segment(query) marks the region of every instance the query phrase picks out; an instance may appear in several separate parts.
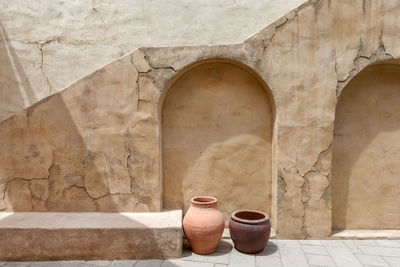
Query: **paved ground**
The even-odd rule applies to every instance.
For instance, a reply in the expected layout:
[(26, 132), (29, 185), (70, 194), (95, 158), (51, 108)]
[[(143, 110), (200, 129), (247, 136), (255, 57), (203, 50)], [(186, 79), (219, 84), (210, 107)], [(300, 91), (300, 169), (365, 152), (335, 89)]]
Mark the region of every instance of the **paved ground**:
[(205, 256), (197, 255), (186, 249), (185, 250), (182, 259), (162, 261), (96, 261), (44, 262), (10, 263), (0, 262), (0, 266), (21, 266), (38, 267), (63, 266), (67, 267), (84, 266), (98, 266), (123, 267), (127, 266), (142, 267), (223, 267), (231, 266), (234, 267), (248, 267), (271, 266), (275, 267), (284, 266), (293, 266), (297, 267), (306, 266), (336, 266), (341, 267), (352, 266), (385, 266), (400, 267), (400, 240), (348, 240), (344, 241), (340, 240), (271, 240), (263, 252), (256, 255), (249, 255), (243, 254), (233, 249), (231, 240), (222, 240), (217, 251), (213, 254)]

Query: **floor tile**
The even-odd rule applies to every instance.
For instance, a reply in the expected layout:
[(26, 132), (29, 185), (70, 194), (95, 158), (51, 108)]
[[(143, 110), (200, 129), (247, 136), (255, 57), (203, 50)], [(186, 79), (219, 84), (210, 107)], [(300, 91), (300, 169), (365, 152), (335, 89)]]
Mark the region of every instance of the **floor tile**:
[(346, 240), (344, 241), (343, 242), (347, 248), (349, 248), (352, 253), (361, 253), (359, 254), (363, 253), (360, 249), (358, 245), (357, 244), (352, 242), (347, 242), (352, 240)]
[(257, 267), (263, 267), (270, 266), (277, 267), (281, 267), (282, 265), (280, 257), (262, 256), (256, 256), (255, 260), (256, 266)]
[(3, 266), (12, 267), (28, 267), (28, 266), (30, 267), (32, 264), (32, 262), (8, 262)]
[(161, 260), (139, 260), (141, 261), (137, 261), (137, 263), (133, 266), (136, 267), (160, 267), (163, 263), (163, 261)]
[(298, 240), (278, 240), (278, 247), (289, 247), (300, 248), (300, 244)]
[(395, 267), (399, 267), (400, 265), (400, 255), (397, 256), (399, 257), (384, 257), (385, 261), (389, 263), (391, 265), (389, 266)]
[(189, 250), (184, 250), (182, 254), (182, 258), (181, 258), (182, 260), (195, 261), (203, 261), (204, 259), (204, 255), (200, 255), (193, 252)]
[(217, 251), (225, 251), (230, 252), (233, 248), (234, 245), (232, 240), (228, 239), (224, 239), (220, 241), (218, 247), (217, 246)]
[(335, 265), (331, 257), (330, 256), (322, 255), (306, 255), (308, 261), (310, 265), (321, 266), (327, 266), (325, 267), (331, 266), (335, 266)]
[(278, 241), (276, 240), (269, 240), (266, 246), (270, 246), (277, 247), (278, 245)]
[(300, 245), (301, 244), (310, 245), (322, 245), (321, 241), (319, 240), (299, 240)]
[(103, 266), (107, 266), (111, 264), (111, 261), (85, 261), (85, 265), (88, 266), (99, 266), (99, 267)]
[(380, 266), (389, 266), (381, 256), (370, 255), (360, 254), (354, 254), (363, 265)]
[(135, 265), (136, 263), (136, 261), (132, 260), (120, 260), (116, 261), (112, 261), (110, 265), (107, 266), (110, 267), (127, 267), (131, 266), (131, 267)]
[(301, 246), (305, 254), (309, 254), (324, 255), (328, 255), (328, 253), (325, 248), (326, 247), (314, 245), (306, 245), (302, 244)]
[(58, 266), (58, 262), (52, 261), (43, 261), (41, 262), (32, 262), (30, 266), (29, 264), (30, 267), (49, 267)]
[(280, 247), (279, 250), (280, 250), (281, 258), (284, 267), (285, 266), (290, 267), (295, 266), (297, 267), (308, 266), (308, 264), (305, 256), (302, 249), (301, 248), (291, 247)]
[(272, 257), (270, 256), (279, 257), (280, 255), (279, 248), (276, 246), (266, 246), (262, 252), (256, 254), (256, 256), (265, 257)]
[(255, 265), (255, 257), (254, 255), (246, 254), (240, 252), (235, 249), (234, 248), (231, 252), (228, 266), (233, 267), (245, 267), (243, 266), (250, 267), (254, 267)]
[(389, 247), (395, 247), (399, 248), (400, 247), (400, 243), (399, 240), (375, 240), (375, 242), (378, 246)]
[(217, 263), (228, 264), (229, 262), (230, 252), (218, 251), (208, 255), (204, 255), (204, 257), (203, 261), (206, 262)]
[(61, 261), (55, 266), (60, 267), (80, 267), (85, 266), (85, 261)]
[(337, 265), (341, 267), (351, 267), (362, 266), (360, 262), (358, 260), (350, 250), (349, 248), (345, 247), (344, 247), (327, 246), (326, 248), (329, 254), (335, 263)]
[(321, 240), (322, 245), (326, 247), (338, 247), (347, 248), (342, 240)]
[(361, 251), (365, 254), (374, 255), (399, 257), (400, 255), (400, 248), (385, 247), (375, 246), (360, 246)]
[(358, 246), (356, 247), (363, 246), (377, 246), (377, 244), (375, 240), (343, 240), (344, 243), (349, 246)]
[(214, 263), (198, 262), (185, 261), (178, 259), (174, 260), (166, 260), (163, 262), (162, 267), (214, 267)]

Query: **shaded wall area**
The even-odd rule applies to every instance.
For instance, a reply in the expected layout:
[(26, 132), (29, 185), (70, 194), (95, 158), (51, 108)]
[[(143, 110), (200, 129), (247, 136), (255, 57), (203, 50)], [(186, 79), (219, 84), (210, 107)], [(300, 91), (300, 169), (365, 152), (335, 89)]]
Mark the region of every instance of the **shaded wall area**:
[(337, 105), (334, 134), (333, 151), (332, 204), (333, 229), (400, 229), (400, 92), (400, 65), (392, 64), (380, 64), (368, 67), (354, 78), (347, 86), (340, 97)]
[(36, 211), (45, 212), (49, 211), (68, 212), (90, 212), (159, 211), (158, 151), (154, 150), (154, 158), (148, 145), (157, 142), (157, 122), (150, 114), (137, 112), (138, 106), (138, 90), (137, 86), (138, 72), (130, 56), (120, 59), (74, 84), (67, 90), (45, 99), (0, 124), (0, 210), (22, 212)]
[(162, 111), (163, 200), (164, 208), (181, 208), (188, 209), (192, 197), (200, 195), (210, 195), (219, 198), (219, 207), (228, 220), (230, 212), (240, 209), (256, 209), (270, 213), (271, 199), (271, 158), (272, 124), (273, 117), (272, 108), (265, 88), (251, 73), (234, 64), (222, 62), (208, 62), (194, 67), (181, 75), (172, 85), (166, 95)]
[[(32, 56), (36, 53), (28, 48), (24, 51), (20, 51), (18, 46), (10, 41), (8, 34), (0, 19), (0, 65), (1, 63), (0, 72), (0, 122), (8, 118), (25, 107), (37, 102), (38, 98), (31, 85), (19, 58), (17, 54), (18, 52), (23, 59)], [(30, 61), (25, 68), (29, 71), (37, 67)], [(47, 94), (43, 95), (38, 96), (42, 98), (48, 95)]]

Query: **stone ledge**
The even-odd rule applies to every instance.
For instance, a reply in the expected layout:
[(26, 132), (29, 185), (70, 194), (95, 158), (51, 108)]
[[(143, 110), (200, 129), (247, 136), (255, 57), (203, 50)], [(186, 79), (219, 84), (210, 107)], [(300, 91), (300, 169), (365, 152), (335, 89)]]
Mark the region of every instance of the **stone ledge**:
[(0, 261), (41, 261), (64, 260), (107, 260), (130, 259), (164, 259), (181, 257), (182, 251), (182, 212), (178, 210), (153, 213), (18, 213), (0, 213)]
[(334, 230), (332, 234), (332, 239), (400, 239), (400, 230)]

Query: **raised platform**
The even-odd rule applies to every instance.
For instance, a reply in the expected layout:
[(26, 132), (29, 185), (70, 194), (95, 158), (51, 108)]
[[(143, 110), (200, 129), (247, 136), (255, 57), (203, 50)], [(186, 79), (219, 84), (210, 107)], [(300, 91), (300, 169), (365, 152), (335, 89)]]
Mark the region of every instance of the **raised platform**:
[(182, 257), (182, 214), (181, 210), (152, 213), (0, 213), (0, 261), (42, 261), (65, 260), (103, 260), (134, 259), (164, 259)]
[(400, 230), (334, 230), (332, 234), (332, 238), (335, 239), (384, 239), (388, 240), (393, 239), (400, 239)]

